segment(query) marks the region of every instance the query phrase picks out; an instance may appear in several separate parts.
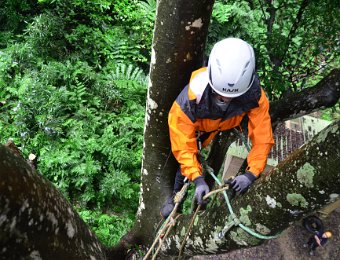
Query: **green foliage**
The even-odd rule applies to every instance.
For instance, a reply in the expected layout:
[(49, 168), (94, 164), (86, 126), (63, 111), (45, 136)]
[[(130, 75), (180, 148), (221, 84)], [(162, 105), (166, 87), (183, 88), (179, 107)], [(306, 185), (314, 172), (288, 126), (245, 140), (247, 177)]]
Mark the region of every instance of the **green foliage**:
[[(25, 155), (34, 151), (39, 157), (39, 169), (62, 190), (67, 197), (80, 203), (84, 206), (101, 207), (112, 207), (114, 200), (126, 199), (136, 207), (137, 197), (131, 195), (138, 192), (139, 173), (141, 161), (142, 135), (144, 119), (144, 108), (146, 91), (145, 78), (140, 70), (128, 66), (126, 71), (120, 70), (119, 78), (115, 79), (112, 75), (102, 78), (97, 76), (87, 64), (79, 62), (74, 63), (68, 62), (64, 64), (56, 62), (51, 62), (46, 65), (42, 64), (39, 68), (15, 79), (12, 86), (8, 86), (1, 94), (2, 99), (6, 98), (7, 106), (1, 108), (2, 112), (0, 130), (3, 134), (1, 141), (5, 142), (7, 138), (13, 138), (16, 144), (20, 145)], [(99, 85), (105, 94), (113, 89), (120, 95), (108, 97), (120, 103), (115, 112), (110, 112), (107, 102), (96, 95)]]
[[(131, 63), (140, 66), (146, 70), (148, 67), (148, 61), (150, 58), (150, 50), (153, 24), (155, 12), (155, 1), (150, 1), (149, 5), (141, 1), (134, 1), (120, 0), (115, 2), (102, 0), (90, 1), (81, 1), (75, 0), (69, 1), (61, 0), (57, 1), (51, 0), (41, 0), (40, 3), (45, 7), (46, 18), (50, 17), (52, 19), (46, 24), (53, 24), (53, 20), (57, 19), (60, 24), (56, 28), (63, 31), (62, 36), (55, 38), (59, 41), (52, 40), (52, 38), (44, 37), (46, 41), (45, 44), (55, 44), (60, 48), (52, 51), (53, 55), (67, 53), (73, 53), (84, 58), (90, 64), (100, 69), (105, 66), (107, 62), (114, 61), (120, 63)], [(37, 21), (28, 31), (28, 37), (35, 41), (38, 35), (34, 34), (34, 28), (45, 27), (48, 32), (52, 33), (53, 29), (48, 29), (46, 25)], [(145, 8), (150, 5), (150, 8)]]
[(11, 0), (10, 1), (2, 0), (0, 6), (0, 48), (6, 47), (18, 34), (22, 32), (28, 22), (33, 18), (36, 13), (37, 15), (40, 11), (35, 0)]
[[(24, 70), (13, 60), (14, 54), (10, 48), (1, 56), (0, 69), (0, 77), (2, 85), (7, 87), (0, 89), (0, 101), (5, 103), (0, 109), (0, 140), (2, 144), (11, 137), (27, 157), (30, 152), (38, 156), (38, 169), (54, 183), (74, 205), (79, 205), (84, 209), (108, 210), (118, 212), (127, 212), (129, 219), (114, 219), (94, 214), (97, 231), (101, 237), (110, 233), (118, 221), (122, 225), (119, 229), (124, 230), (131, 224), (132, 217), (138, 205), (143, 133), (146, 90), (146, 78), (141, 70), (130, 65), (124, 65), (104, 67), (102, 73), (98, 73), (85, 62), (67, 60), (63, 62), (52, 61), (45, 63), (40, 62), (28, 70)], [(117, 237), (110, 238), (102, 238), (109, 243), (113, 243)], [(11, 72), (14, 67), (15, 73)]]
[(124, 30), (128, 37), (129, 43), (127, 46), (131, 46), (130, 42), (134, 42), (134, 47), (137, 48), (142, 56), (134, 58), (140, 66), (145, 71), (149, 69), (148, 64), (145, 64), (145, 61), (150, 61), (150, 54), (153, 30), (156, 12), (156, 0), (141, 1), (133, 0), (117, 0), (114, 6), (113, 10), (115, 14), (115, 18), (120, 21), (124, 22)]
[(334, 107), (325, 109), (320, 111), (321, 115), (321, 118), (325, 120), (332, 121), (336, 120), (340, 118), (340, 101), (338, 101), (338, 102)]
[(85, 210), (79, 209), (78, 211), (80, 215), (86, 223), (90, 226), (92, 231), (96, 234), (103, 244), (109, 247), (115, 245), (119, 240), (129, 229), (133, 223), (133, 217), (124, 215), (120, 216), (115, 215), (111, 214), (103, 214), (102, 212)]
[(278, 99), (287, 91), (297, 91), (313, 85), (328, 73), (331, 69), (339, 66), (339, 50), (337, 46), (339, 34), (339, 23), (338, 19), (339, 11), (336, 2), (330, 0), (320, 3), (316, 1), (293, 1), (287, 0), (269, 1), (225, 1), (220, 0), (215, 2), (209, 34), (209, 43), (213, 43), (226, 37), (239, 37), (251, 43), (255, 49), (257, 60), (257, 70), (260, 75), (262, 83), (271, 99)]
[(146, 92), (146, 76), (142, 69), (147, 71), (155, 11), (155, 1), (144, 2), (136, 1), (110, 1), (102, 0), (90, 1), (70, 0), (10, 1), (6, 1), (0, 8), (0, 82), (0, 142), (4, 144), (10, 137), (26, 156), (31, 153), (38, 155), (38, 169), (55, 184), (72, 203), (76, 205), (82, 216), (105, 244), (113, 245), (132, 224), (138, 204)]

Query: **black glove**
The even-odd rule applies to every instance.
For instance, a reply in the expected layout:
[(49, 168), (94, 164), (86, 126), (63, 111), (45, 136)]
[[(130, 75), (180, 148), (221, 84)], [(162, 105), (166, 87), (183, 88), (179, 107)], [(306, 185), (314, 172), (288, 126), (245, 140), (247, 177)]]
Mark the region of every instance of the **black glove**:
[(202, 176), (197, 178), (193, 181), (196, 187), (195, 193), (195, 197), (197, 201), (198, 204), (203, 205), (207, 204), (208, 202), (208, 200), (203, 200), (203, 197), (207, 194), (209, 193), (209, 188), (203, 177)]
[(236, 177), (230, 184), (231, 188), (237, 192), (242, 193), (246, 192), (250, 185), (255, 181), (257, 177), (253, 174), (250, 172), (248, 171), (243, 174)]

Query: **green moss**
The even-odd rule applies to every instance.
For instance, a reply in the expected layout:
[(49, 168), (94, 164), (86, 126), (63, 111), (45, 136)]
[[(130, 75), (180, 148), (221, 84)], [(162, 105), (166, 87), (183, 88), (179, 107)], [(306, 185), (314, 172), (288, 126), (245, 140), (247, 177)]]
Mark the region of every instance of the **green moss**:
[(245, 242), (245, 236), (243, 239), (242, 236), (237, 233), (239, 232), (231, 231), (230, 234), (231, 239), (236, 242), (236, 243), (240, 245), (245, 245), (245, 246), (249, 245)]
[(297, 172), (297, 178), (299, 182), (303, 184), (307, 187), (311, 188), (314, 186), (313, 182), (313, 178), (316, 172), (315, 168), (310, 164), (307, 161)]
[(289, 203), (294, 206), (299, 206), (307, 209), (308, 203), (304, 197), (300, 194), (294, 193), (290, 194), (287, 194), (286, 198)]
[(231, 231), (230, 234), (230, 238), (238, 244), (247, 246), (248, 245), (257, 245), (259, 241), (258, 239), (253, 236), (249, 235), (247, 232), (240, 228), (238, 228), (234, 231)]
[(259, 223), (257, 223), (256, 226), (256, 231), (263, 235), (266, 235), (270, 233), (270, 229), (263, 225)]
[(252, 209), (250, 205), (248, 205), (246, 209), (242, 208), (240, 210), (240, 215), (239, 219), (241, 222), (242, 223), (249, 226), (250, 224), (251, 226), (251, 222), (248, 216), (248, 213), (252, 211)]
[(321, 143), (323, 143), (326, 139), (329, 133), (331, 133), (335, 134), (339, 132), (338, 125), (334, 125), (331, 129), (332, 130), (327, 129), (326, 131), (321, 131), (318, 135), (316, 142)]

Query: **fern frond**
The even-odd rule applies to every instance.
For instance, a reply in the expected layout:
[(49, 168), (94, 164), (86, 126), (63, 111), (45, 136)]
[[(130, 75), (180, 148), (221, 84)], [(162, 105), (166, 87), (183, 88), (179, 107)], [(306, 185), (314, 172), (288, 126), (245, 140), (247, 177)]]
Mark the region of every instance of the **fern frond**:
[(135, 81), (139, 83), (139, 84), (143, 84), (147, 82), (147, 77), (146, 77), (141, 69), (130, 64), (128, 65), (127, 65), (123, 63), (116, 65), (115, 71), (110, 74), (110, 79), (114, 81)]

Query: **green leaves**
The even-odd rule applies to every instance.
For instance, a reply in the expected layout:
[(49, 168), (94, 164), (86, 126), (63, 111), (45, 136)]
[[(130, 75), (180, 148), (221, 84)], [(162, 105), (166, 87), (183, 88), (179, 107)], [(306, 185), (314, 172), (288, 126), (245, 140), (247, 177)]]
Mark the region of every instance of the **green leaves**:
[[(131, 209), (136, 209), (138, 201), (140, 166), (141, 168), (142, 138), (144, 119), (144, 107), (146, 95), (145, 77), (140, 70), (130, 66), (121, 65), (114, 73), (105, 76), (93, 73), (92, 68), (85, 63), (68, 61), (64, 63), (52, 62), (45, 64), (38, 64), (36, 70), (28, 71), (22, 76), (15, 77), (15, 81), (1, 93), (1, 98), (5, 98), (6, 106), (1, 106), (1, 142), (5, 143), (8, 138), (13, 138), (26, 156), (32, 152), (38, 155), (38, 169), (45, 175), (73, 202), (89, 208), (99, 208), (114, 207), (124, 202), (129, 204)], [(119, 102), (119, 109), (112, 111), (107, 105), (107, 100), (96, 93), (109, 93), (113, 90), (112, 102)]]
[(129, 229), (133, 223), (133, 216), (126, 214), (121, 215), (107, 214), (103, 214), (102, 212), (79, 209), (79, 215), (83, 218), (85, 222), (89, 224), (93, 232), (97, 233), (96, 234), (103, 243), (105, 245), (109, 247), (115, 245), (119, 240)]
[(247, 1), (220, 1), (215, 2), (209, 34), (208, 42), (213, 43), (225, 37), (239, 37), (251, 43), (254, 48), (257, 61), (257, 70), (261, 77), (261, 84), (266, 90), (272, 100), (280, 98), (287, 91), (297, 91), (313, 85), (332, 69), (339, 66), (339, 52), (337, 45), (339, 35), (338, 31), (338, 8), (334, 1), (329, 0), (321, 2), (309, 1), (261, 1), (257, 2)]
[[(0, 141), (4, 144), (11, 137), (26, 157), (30, 152), (38, 156), (38, 170), (51, 180), (73, 204), (81, 207), (81, 211), (88, 210), (94, 229), (104, 241), (111, 244), (119, 238), (112, 236), (113, 232), (122, 234), (131, 223), (138, 204), (147, 78), (140, 66), (146, 71), (148, 67), (156, 1), (119, 0), (114, 2), (106, 0), (85, 1), (77, 0), (40, 0), (34, 4), (29, 1), (6, 1), (0, 7), (0, 58)], [(100, 212), (110, 208), (110, 214), (101, 216)]]

